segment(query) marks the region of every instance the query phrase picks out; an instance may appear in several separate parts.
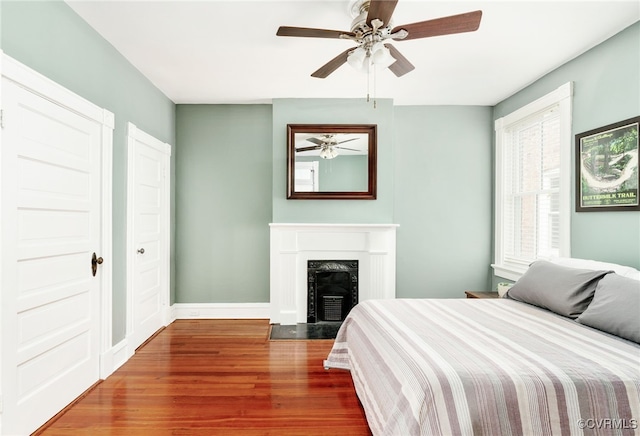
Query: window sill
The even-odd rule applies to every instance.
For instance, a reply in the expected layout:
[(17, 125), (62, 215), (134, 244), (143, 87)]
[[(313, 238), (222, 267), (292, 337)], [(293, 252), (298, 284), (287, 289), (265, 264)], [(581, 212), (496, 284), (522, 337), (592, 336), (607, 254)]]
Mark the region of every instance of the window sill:
[(527, 267), (518, 266), (512, 265), (503, 265), (493, 264), (491, 265), (494, 270), (494, 276), (498, 277), (513, 281), (517, 281), (524, 273), (527, 269)]

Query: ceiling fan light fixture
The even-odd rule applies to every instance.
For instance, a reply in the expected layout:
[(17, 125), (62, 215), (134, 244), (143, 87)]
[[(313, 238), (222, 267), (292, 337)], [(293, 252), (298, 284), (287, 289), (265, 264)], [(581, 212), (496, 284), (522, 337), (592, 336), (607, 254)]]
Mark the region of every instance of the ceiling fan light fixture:
[(372, 46), (371, 51), (371, 63), (376, 66), (386, 68), (392, 64), (397, 60), (392, 57), (389, 49), (385, 47), (382, 42), (377, 42)]
[(368, 55), (366, 49), (362, 47), (358, 47), (349, 54), (347, 58), (347, 63), (353, 68), (358, 71), (364, 72), (368, 72), (369, 62), (370, 60)]
[(338, 156), (337, 152), (333, 146), (323, 146), (321, 149), (319, 154), (321, 158), (326, 159), (332, 159)]

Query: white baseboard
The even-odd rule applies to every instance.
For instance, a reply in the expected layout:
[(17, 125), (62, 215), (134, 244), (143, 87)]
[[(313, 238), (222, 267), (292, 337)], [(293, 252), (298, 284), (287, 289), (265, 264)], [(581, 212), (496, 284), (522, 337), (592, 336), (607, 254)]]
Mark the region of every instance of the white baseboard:
[(172, 305), (172, 319), (270, 319), (270, 303), (176, 303)]
[(129, 350), (126, 338), (124, 339), (110, 349), (101, 355), (100, 370), (100, 378), (105, 379), (132, 357), (134, 353), (133, 350)]

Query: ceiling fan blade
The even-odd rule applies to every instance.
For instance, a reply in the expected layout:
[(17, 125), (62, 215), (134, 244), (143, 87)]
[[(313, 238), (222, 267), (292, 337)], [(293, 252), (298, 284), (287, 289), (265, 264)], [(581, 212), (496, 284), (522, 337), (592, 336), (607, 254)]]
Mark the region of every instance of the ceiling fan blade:
[(346, 62), (347, 60), (348, 53), (353, 50), (353, 48), (349, 48), (331, 60), (327, 63), (311, 74), (312, 77), (321, 78), (325, 78)]
[(391, 44), (384, 44), (385, 47), (389, 49), (391, 55), (396, 61), (388, 67), (397, 77), (400, 77), (416, 68)]
[(482, 15), (482, 10), (435, 19), (409, 24), (397, 26), (391, 31), (392, 34), (403, 29), (407, 31), (408, 35), (401, 40), (406, 40), (453, 34), (476, 31), (479, 27)]
[(348, 142), (359, 139), (359, 138), (355, 137), (357, 138), (351, 138), (343, 140), (344, 141), (337, 142), (337, 144), (341, 144), (347, 142)]
[(277, 36), (303, 37), (322, 38), (334, 38), (338, 39), (342, 37), (340, 35), (355, 36), (352, 32), (348, 32), (335, 30), (322, 29), (310, 28), (296, 27), (280, 26), (277, 32)]
[(311, 142), (318, 145), (322, 145), (323, 143), (323, 141), (321, 139), (313, 137), (309, 138), (307, 138), (307, 141)]
[(361, 150), (355, 149), (343, 147), (337, 146), (335, 148), (346, 150), (357, 152), (363, 151)]
[(297, 148), (296, 151), (296, 152), (300, 152), (316, 150), (321, 148), (321, 146), (317, 145), (319, 146), (313, 146)]
[(373, 19), (378, 19), (383, 22), (384, 26), (387, 26), (389, 23), (392, 15), (399, 0), (371, 0), (368, 11), (367, 18), (366, 22), (369, 27), (372, 27), (371, 23)]

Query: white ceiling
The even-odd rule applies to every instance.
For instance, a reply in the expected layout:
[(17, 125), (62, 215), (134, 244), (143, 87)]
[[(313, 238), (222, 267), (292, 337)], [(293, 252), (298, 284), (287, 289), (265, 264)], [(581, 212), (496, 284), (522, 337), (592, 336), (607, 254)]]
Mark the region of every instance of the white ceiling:
[[(364, 98), (367, 93), (367, 76), (344, 65), (326, 79), (311, 78), (310, 74), (354, 43), (349, 40), (279, 37), (275, 33), (280, 25), (350, 31), (351, 19), (348, 0), (297, 0), (281, 1), (259, 0), (158, 1), (66, 0), (69, 5), (169, 98), (176, 103), (269, 103), (275, 98)], [(399, 0), (393, 16), (393, 26), (478, 10), (484, 11), (480, 28), (475, 32), (406, 41), (393, 41), (396, 48), (417, 68), (399, 79), (386, 69), (376, 74), (375, 97), (392, 98), (396, 105), (494, 105), (571, 59), (586, 51), (640, 19), (640, 4), (637, 0), (599, 1), (457, 1)]]

